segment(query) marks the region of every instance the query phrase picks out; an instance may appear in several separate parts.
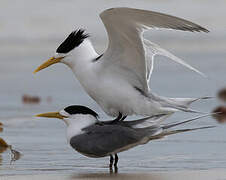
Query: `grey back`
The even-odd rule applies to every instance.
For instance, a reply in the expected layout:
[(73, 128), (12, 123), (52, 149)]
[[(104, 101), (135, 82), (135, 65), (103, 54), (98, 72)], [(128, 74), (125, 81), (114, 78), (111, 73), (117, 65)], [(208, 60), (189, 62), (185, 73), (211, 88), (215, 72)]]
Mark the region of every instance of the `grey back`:
[(147, 137), (151, 136), (151, 134), (155, 134), (159, 129), (160, 128), (143, 128), (137, 129), (129, 127), (128, 124), (123, 125), (123, 124), (96, 124), (83, 129), (84, 133), (73, 137), (70, 141), (71, 146), (76, 150), (81, 153), (90, 157), (103, 157), (113, 153), (114, 152), (118, 151), (122, 151), (139, 144), (139, 142), (143, 140), (146, 136)]

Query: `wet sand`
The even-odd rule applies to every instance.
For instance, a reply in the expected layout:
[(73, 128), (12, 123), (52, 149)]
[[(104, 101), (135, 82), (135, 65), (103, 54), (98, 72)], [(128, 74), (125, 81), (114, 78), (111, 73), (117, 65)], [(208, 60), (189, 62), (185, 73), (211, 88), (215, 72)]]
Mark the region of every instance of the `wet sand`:
[(222, 180), (226, 179), (226, 170), (224, 169), (216, 169), (212, 170), (208, 170), (186, 171), (164, 172), (154, 172), (142, 174), (136, 173), (121, 173), (115, 174), (101, 173), (79, 174), (72, 174), (68, 175), (64, 174), (65, 175), (53, 174), (55, 175), (50, 174), (30, 175), (5, 176), (1, 176), (1, 180), (31, 180), (29, 179), (36, 180), (41, 180), (39, 179), (46, 180), (80, 180), (107, 179), (116, 179), (121, 180), (128, 179), (133, 180), (137, 179), (148, 180), (173, 180), (177, 179), (190, 180), (190, 179), (195, 180), (199, 180), (203, 179), (208, 180)]

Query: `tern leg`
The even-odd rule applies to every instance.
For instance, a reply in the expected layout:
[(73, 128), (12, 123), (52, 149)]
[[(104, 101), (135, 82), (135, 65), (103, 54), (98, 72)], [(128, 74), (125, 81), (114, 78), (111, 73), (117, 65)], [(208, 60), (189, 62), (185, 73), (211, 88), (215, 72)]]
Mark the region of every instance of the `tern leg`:
[(111, 124), (113, 124), (118, 122), (122, 119), (122, 115), (119, 111), (119, 114), (117, 118), (112, 121), (111, 120)]
[(124, 121), (125, 120), (127, 116), (123, 116), (120, 120), (120, 121)]
[(114, 159), (112, 155), (110, 155), (110, 162), (109, 167), (111, 170), (114, 160)]
[(115, 154), (115, 158), (114, 167), (117, 168), (117, 164), (119, 159), (117, 154)]
[(121, 115), (120, 111), (118, 117), (113, 121), (117, 122), (120, 121), (122, 118), (122, 113)]
[(118, 159), (119, 159), (117, 154), (115, 154), (115, 160), (114, 165), (115, 173), (118, 173), (118, 166), (117, 168)]

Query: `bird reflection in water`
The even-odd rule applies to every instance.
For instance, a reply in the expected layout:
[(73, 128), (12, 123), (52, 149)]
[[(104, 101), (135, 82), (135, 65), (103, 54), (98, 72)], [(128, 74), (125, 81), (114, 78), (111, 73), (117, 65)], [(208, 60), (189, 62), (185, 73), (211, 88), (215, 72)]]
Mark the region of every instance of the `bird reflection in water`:
[(74, 174), (69, 177), (68, 176), (68, 180), (73, 180), (82, 179), (87, 180), (85, 179), (90, 179), (97, 180), (95, 179), (102, 180), (107, 180), (111, 179), (118, 180), (127, 180), (125, 179), (134, 180), (140, 179), (144, 180), (159, 179), (157, 180), (164, 179), (170, 179), (168, 178), (163, 178), (159, 175), (151, 174), (147, 174), (137, 173), (139, 174), (133, 173), (122, 173), (114, 174), (104, 173), (98, 172), (100, 173), (86, 173)]

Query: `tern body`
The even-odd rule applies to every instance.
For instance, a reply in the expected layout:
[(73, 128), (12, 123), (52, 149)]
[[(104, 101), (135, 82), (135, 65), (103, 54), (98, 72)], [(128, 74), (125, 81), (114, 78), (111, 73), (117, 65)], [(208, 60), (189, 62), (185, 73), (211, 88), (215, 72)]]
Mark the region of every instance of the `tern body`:
[[(209, 115), (197, 117), (186, 121), (184, 121), (177, 123), (165, 125), (161, 123), (167, 116), (162, 114), (132, 121), (127, 121), (119, 122), (112, 124), (108, 122), (99, 122), (97, 113), (86, 107), (74, 105), (75, 106), (70, 106), (58, 112), (46, 113), (37, 115), (37, 117), (58, 118), (62, 120), (66, 123), (67, 127), (66, 131), (67, 133), (67, 139), (70, 144), (75, 150), (84, 155), (89, 157), (98, 158), (108, 156), (110, 156), (110, 166), (112, 166), (112, 159), (114, 154), (116, 159), (118, 161), (117, 153), (125, 151), (138, 145), (145, 144), (151, 140), (160, 139), (168, 135), (200, 129), (209, 128), (213, 126), (202, 127), (190, 129), (182, 129), (176, 130), (170, 129), (176, 126), (187, 123)], [(117, 167), (117, 162), (115, 164)]]
[[(138, 86), (140, 83), (138, 78), (131, 72), (124, 69), (119, 69), (117, 65), (112, 64), (111, 67), (103, 68), (107, 57), (103, 56), (96, 60), (100, 55), (97, 54), (92, 46), (91, 42), (88, 40), (84, 40), (83, 44), (78, 48), (76, 54), (80, 53), (79, 57), (83, 56), (83, 61), (76, 61), (73, 63), (68, 63), (64, 59), (60, 62), (67, 64), (71, 69), (79, 81), (86, 92), (101, 106), (105, 113), (111, 116), (117, 117), (120, 112), (124, 116), (136, 114), (141, 115), (153, 115), (158, 114), (175, 112), (180, 108), (186, 110), (187, 106), (183, 102), (187, 103), (196, 99), (184, 99), (179, 105), (179, 102), (164, 98), (153, 94), (149, 91), (147, 92), (143, 91), (143, 88)], [(85, 57), (87, 52), (89, 52), (89, 57)], [(81, 55), (81, 51), (85, 53), (84, 55)], [(82, 50), (84, 47), (84, 51)], [(135, 76), (132, 78), (130, 77)]]
[(71, 33), (61, 45), (57, 48), (56, 53), (53, 57), (39, 67), (35, 72), (37, 72), (53, 64), (60, 62), (69, 66), (85, 90), (101, 107), (108, 115), (116, 117), (120, 115), (125, 117), (132, 114), (148, 116), (160, 114), (171, 114), (176, 111), (180, 110), (190, 112), (196, 112), (188, 108), (191, 103), (201, 98), (170, 98), (159, 96), (150, 91), (149, 82), (152, 73), (154, 60), (154, 55), (162, 55), (202, 75), (203, 74), (179, 58), (146, 39), (143, 38), (143, 31), (154, 28), (163, 28), (177, 30), (196, 32), (209, 32), (205, 28), (186, 20), (172, 16), (156, 12), (129, 8), (111, 8), (101, 13), (100, 16), (104, 24), (108, 34), (109, 41), (107, 50), (101, 55), (97, 54), (88, 38), (88, 35), (81, 29)]

